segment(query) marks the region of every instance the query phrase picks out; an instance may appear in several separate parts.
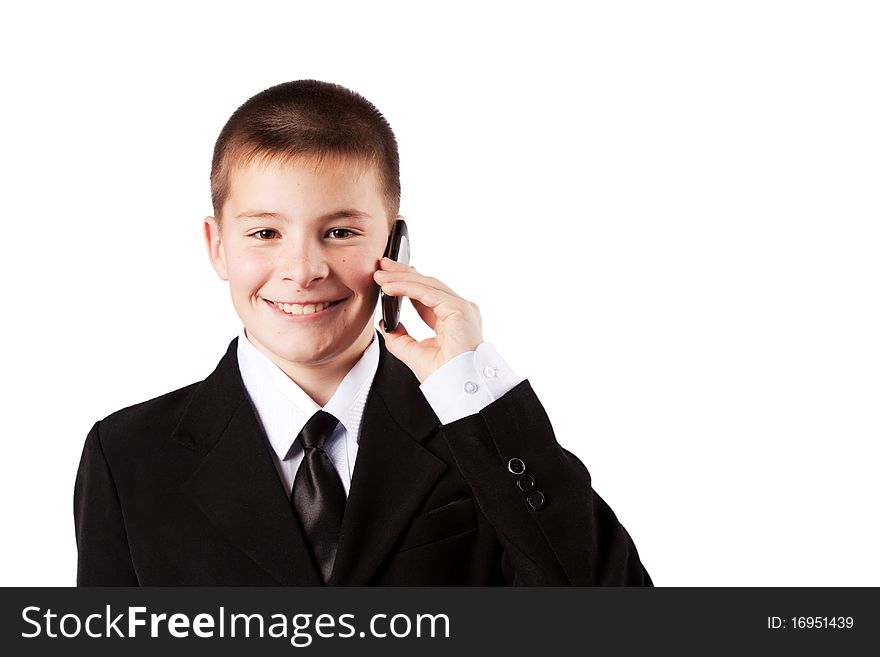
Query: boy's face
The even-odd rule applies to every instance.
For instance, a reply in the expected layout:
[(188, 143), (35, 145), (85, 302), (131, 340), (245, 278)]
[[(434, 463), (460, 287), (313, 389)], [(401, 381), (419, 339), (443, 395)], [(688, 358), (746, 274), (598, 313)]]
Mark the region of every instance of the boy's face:
[(312, 160), (281, 164), (263, 161), (230, 172), (230, 193), (222, 209), (222, 231), (216, 217), (206, 217), (205, 230), (211, 261), (220, 278), (229, 282), (233, 304), (253, 343), (283, 369), (321, 366), (359, 355), (372, 340), (374, 312), (380, 290), (373, 280), (389, 236), (389, 221), (374, 169), (353, 161), (327, 159), (318, 169)]

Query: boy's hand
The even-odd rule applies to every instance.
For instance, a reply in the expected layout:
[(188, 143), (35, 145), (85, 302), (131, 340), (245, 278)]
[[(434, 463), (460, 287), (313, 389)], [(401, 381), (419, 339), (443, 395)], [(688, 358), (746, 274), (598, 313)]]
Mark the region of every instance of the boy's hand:
[(374, 273), (374, 279), (388, 295), (409, 297), (419, 316), (435, 332), (437, 336), (419, 342), (409, 335), (401, 322), (394, 332), (384, 332), (384, 321), (380, 321), (388, 351), (407, 365), (422, 383), (444, 364), (460, 354), (474, 350), (483, 342), (479, 309), (475, 304), (462, 298), (447, 286), (435, 278), (422, 275), (411, 266), (383, 257), (380, 262), (380, 269)]

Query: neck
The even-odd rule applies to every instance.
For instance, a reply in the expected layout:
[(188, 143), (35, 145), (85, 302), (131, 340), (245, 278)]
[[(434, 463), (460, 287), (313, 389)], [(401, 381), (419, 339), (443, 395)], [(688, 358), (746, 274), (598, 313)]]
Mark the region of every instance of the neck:
[(360, 359), (375, 337), (372, 323), (367, 323), (364, 330), (348, 348), (334, 358), (324, 363), (303, 366), (285, 361), (280, 361), (270, 356), (270, 359), (318, 405), (324, 407), (330, 400), (342, 381)]

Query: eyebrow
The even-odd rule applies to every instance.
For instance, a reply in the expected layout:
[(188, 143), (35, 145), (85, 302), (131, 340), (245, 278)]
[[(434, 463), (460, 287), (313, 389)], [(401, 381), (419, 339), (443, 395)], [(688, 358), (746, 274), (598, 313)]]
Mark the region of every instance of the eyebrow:
[[(317, 221), (322, 222), (340, 219), (368, 219), (370, 215), (362, 211), (350, 208), (333, 211), (318, 217)], [(258, 218), (271, 219), (287, 219), (283, 214), (258, 210), (249, 210), (235, 216), (234, 219)]]

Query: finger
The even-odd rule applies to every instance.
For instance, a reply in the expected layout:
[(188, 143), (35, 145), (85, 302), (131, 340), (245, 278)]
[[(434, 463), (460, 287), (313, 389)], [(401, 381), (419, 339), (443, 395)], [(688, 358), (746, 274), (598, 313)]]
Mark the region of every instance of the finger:
[(380, 287), (384, 293), (391, 296), (404, 296), (409, 298), (413, 306), (422, 318), (437, 333), (437, 320), (443, 321), (455, 314), (459, 314), (465, 317), (470, 315), (470, 308), (473, 304), (455, 295), (418, 283), (403, 281), (397, 281), (384, 284)]
[(387, 282), (403, 280), (404, 281), (413, 281), (434, 287), (455, 296), (460, 296), (448, 286), (437, 278), (423, 275), (415, 271), (390, 271), (380, 270), (374, 273), (374, 280), (378, 283), (383, 284)]
[(381, 283), (381, 289), (386, 295), (395, 296), (405, 296), (420, 302), (430, 308), (436, 308), (445, 302), (448, 304), (457, 300), (463, 301), (458, 297), (441, 290), (422, 283), (409, 280), (394, 280)]
[(383, 257), (379, 262), (380, 270), (395, 271), (406, 271), (414, 268), (407, 264), (408, 263), (399, 262), (387, 257)]
[(414, 299), (410, 298), (410, 303), (424, 322), (433, 330), (437, 333), (437, 317), (433, 309), (425, 305)]

